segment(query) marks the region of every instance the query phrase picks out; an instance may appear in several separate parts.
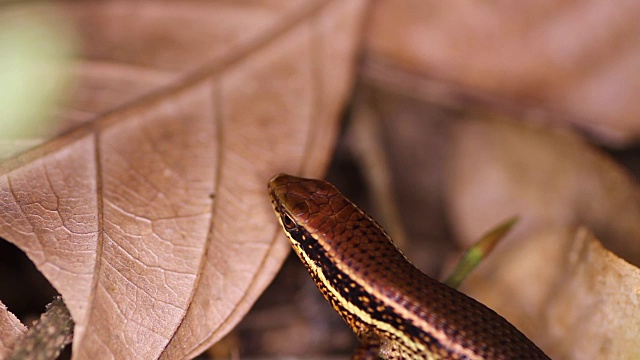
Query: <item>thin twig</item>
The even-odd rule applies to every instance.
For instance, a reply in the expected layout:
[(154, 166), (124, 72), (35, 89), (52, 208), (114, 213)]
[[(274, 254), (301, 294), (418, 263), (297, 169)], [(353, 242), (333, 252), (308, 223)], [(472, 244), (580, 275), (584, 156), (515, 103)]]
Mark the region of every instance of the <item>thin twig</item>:
[(17, 344), (7, 359), (12, 360), (25, 359), (42, 360), (57, 359), (64, 347), (72, 341), (74, 324), (69, 312), (61, 297), (59, 295), (49, 304), (39, 320), (29, 329), (24, 337)]

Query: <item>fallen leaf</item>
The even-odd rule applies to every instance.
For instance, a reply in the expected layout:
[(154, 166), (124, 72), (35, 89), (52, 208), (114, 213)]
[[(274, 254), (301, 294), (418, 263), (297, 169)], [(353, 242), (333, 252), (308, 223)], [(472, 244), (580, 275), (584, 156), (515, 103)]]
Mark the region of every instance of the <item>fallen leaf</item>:
[(429, 78), (429, 86), (414, 86), (412, 94), (428, 92), (437, 97), (447, 92), (449, 97), (467, 106), (472, 99), (523, 113), (523, 108), (535, 112), (543, 111), (555, 114), (554, 121), (577, 124), (603, 139), (618, 144), (637, 140), (640, 136), (640, 123), (637, 118), (640, 107), (636, 99), (640, 83), (640, 74), (637, 70), (640, 60), (637, 36), (640, 26), (637, 20), (640, 10), (640, 4), (634, 1), (613, 4), (600, 2), (556, 2), (548, 1), (520, 3), (503, 2), (482, 2), (473, 4), (463, 1), (437, 1), (404, 0), (373, 2), (367, 38), (365, 72), (369, 77), (398, 79), (398, 68), (415, 84), (420, 77)]
[(548, 324), (550, 346), (559, 350), (557, 358), (590, 359), (637, 359), (640, 355), (638, 340), (640, 336), (640, 319), (638, 309), (640, 298), (640, 269), (608, 250), (585, 229), (578, 231), (561, 269), (561, 276), (547, 301), (545, 318)]
[(480, 114), (473, 120), (459, 123), (453, 133), (447, 184), (448, 207), (458, 240), (466, 247), (481, 235), (484, 227), (514, 215), (521, 215), (519, 223), (508, 238), (518, 238), (537, 229), (553, 227), (558, 228), (587, 225), (607, 247), (632, 263), (640, 264), (640, 250), (631, 239), (640, 238), (640, 191), (635, 181), (618, 165), (580, 138), (568, 131), (556, 130), (533, 124), (527, 125), (498, 115)]
[(568, 229), (544, 230), (525, 238), (518, 248), (513, 247), (491, 263), (498, 271), (493, 271), (490, 279), (485, 279), (486, 274), (470, 276), (464, 289), (496, 310), (533, 338), (553, 359), (636, 359), (638, 355), (637, 340), (640, 336), (640, 325), (637, 308), (640, 295), (640, 270), (608, 250), (584, 227), (576, 231)]
[(37, 12), (53, 6), (78, 24), (87, 55), (74, 68), (79, 77), (76, 95), (61, 113), (57, 127), (59, 135), (0, 166), (0, 235), (22, 249), (62, 295), (76, 323), (73, 358), (193, 358), (230, 330), (243, 316), (276, 273), (290, 248), (277, 227), (266, 193), (266, 180), (282, 171), (320, 178), (328, 162), (338, 126), (337, 117), (348, 93), (364, 0), (266, 4), (255, 3), (113, 2), (74, 3), (62, 2), (42, 8), (29, 4), (24, 7)]
[[(485, 224), (491, 224), (509, 216), (518, 215), (521, 219), (513, 231), (477, 269), (461, 288), (504, 316), (532, 338), (553, 358), (579, 359), (588, 358), (637, 358), (637, 305), (640, 285), (637, 265), (640, 259), (637, 243), (640, 233), (637, 220), (640, 216), (640, 201), (637, 185), (624, 171), (598, 151), (571, 133), (554, 131), (535, 125), (527, 125), (494, 116), (475, 116), (476, 119), (460, 123), (455, 127), (446, 197), (452, 222), (460, 240), (468, 245)], [(594, 231), (603, 247), (586, 229)]]

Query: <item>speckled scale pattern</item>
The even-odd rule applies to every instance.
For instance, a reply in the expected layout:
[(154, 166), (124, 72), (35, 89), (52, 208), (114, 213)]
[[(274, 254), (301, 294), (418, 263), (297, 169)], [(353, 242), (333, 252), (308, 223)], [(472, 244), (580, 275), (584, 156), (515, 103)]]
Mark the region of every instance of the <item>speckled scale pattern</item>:
[(328, 182), (280, 174), (270, 180), (269, 189), (276, 212), (289, 215), (298, 227), (289, 234), (304, 248), (296, 249), (302, 260), (301, 250), (309, 255), (336, 289), (350, 288), (342, 293), (348, 301), (367, 312), (379, 323), (388, 323), (401, 330), (407, 339), (400, 339), (379, 327), (363, 323), (323, 287), (312, 266), (305, 264), (322, 292), (358, 335), (364, 328), (386, 339), (390, 347), (395, 348), (390, 353), (401, 351), (406, 343), (419, 342), (432, 354), (415, 354), (410, 350), (404, 350), (408, 358), (485, 359), (549, 359), (539, 348), (506, 320), (489, 308), (460, 292), (434, 280), (414, 267), (392, 242), (381, 227), (352, 203)]

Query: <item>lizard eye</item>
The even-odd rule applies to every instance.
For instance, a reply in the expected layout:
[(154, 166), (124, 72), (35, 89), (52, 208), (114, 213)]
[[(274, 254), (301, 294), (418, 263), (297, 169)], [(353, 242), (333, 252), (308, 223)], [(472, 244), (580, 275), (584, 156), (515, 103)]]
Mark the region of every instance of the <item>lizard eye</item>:
[(284, 213), (283, 213), (281, 217), (282, 223), (285, 229), (290, 230), (294, 230), (292, 229), (296, 228), (296, 224), (294, 221), (288, 214)]

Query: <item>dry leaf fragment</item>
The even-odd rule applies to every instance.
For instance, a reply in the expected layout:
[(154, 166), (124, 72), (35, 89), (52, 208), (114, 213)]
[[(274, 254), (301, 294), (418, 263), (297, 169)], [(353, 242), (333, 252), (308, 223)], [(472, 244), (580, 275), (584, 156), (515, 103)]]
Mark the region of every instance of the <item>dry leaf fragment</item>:
[[(266, 194), (266, 181), (280, 170), (319, 178), (326, 167), (336, 134), (338, 113), (348, 94), (364, 0), (270, 4), (188, 3), (126, 2), (64, 3), (60, 6), (74, 16), (100, 19), (84, 36), (104, 39), (102, 45), (90, 49), (120, 49), (97, 54), (78, 68), (96, 81), (70, 108), (84, 110), (67, 113), (67, 131), (81, 121), (93, 120), (1, 165), (0, 178), (0, 235), (19, 246), (62, 294), (76, 323), (73, 358), (191, 358), (218, 340), (240, 320), (277, 271), (290, 248), (276, 225)], [(176, 34), (179, 39), (196, 39), (200, 46), (183, 52), (184, 41), (165, 47), (148, 40)], [(143, 87), (115, 86), (109, 79), (141, 79)], [(191, 32), (165, 25), (162, 19), (189, 24)], [(224, 21), (222, 14), (237, 16), (237, 21)], [(138, 45), (148, 46), (144, 52), (131, 52)], [(225, 34), (232, 42), (214, 42)], [(213, 23), (207, 13), (222, 21)], [(123, 31), (132, 25), (140, 31)], [(137, 22), (121, 22), (123, 16)], [(257, 27), (241, 27), (244, 21)], [(108, 110), (109, 115), (93, 119)]]

